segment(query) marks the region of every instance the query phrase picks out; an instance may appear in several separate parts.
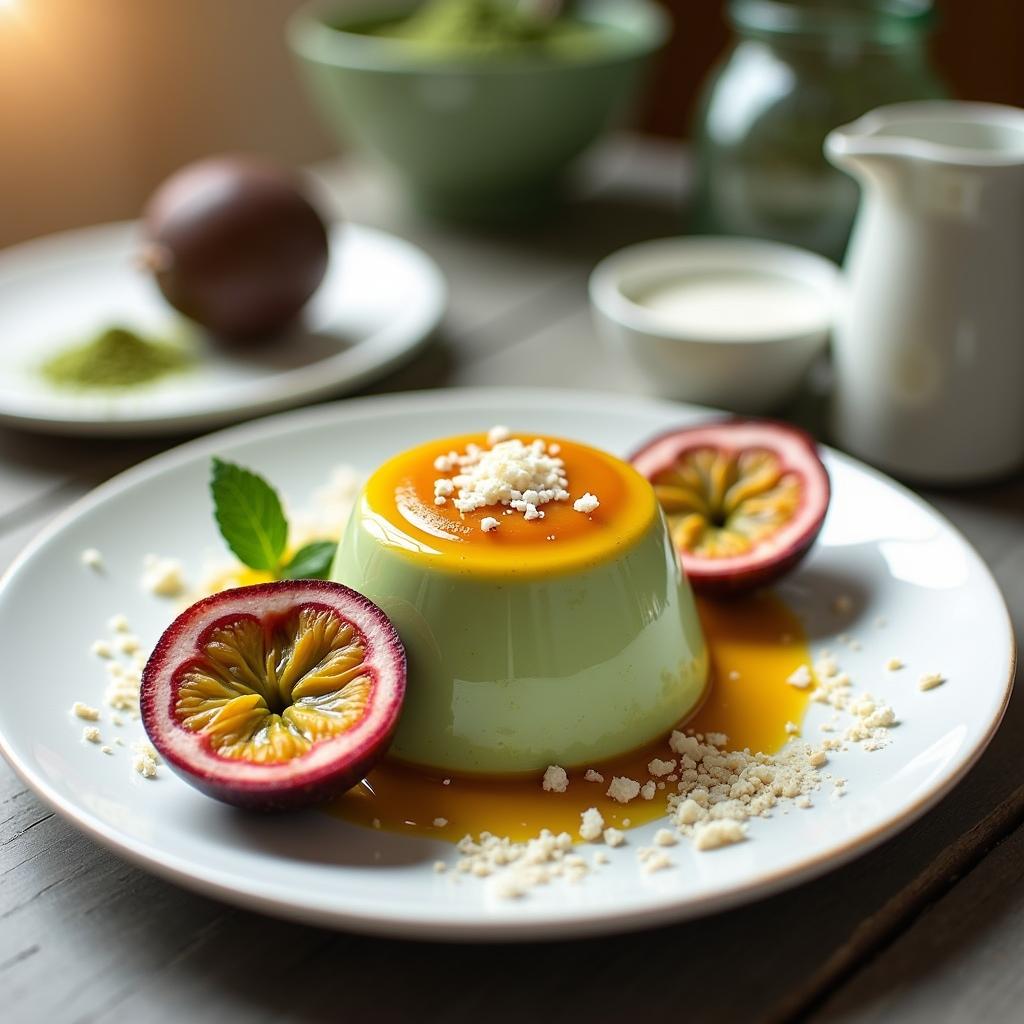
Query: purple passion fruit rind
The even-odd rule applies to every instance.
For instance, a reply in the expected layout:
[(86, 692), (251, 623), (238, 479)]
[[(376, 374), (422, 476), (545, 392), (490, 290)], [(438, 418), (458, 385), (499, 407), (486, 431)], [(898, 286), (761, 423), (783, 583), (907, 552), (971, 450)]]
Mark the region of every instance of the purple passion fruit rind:
[(266, 160), (236, 156), (204, 159), (184, 167), (165, 181), (148, 201), (143, 220), (146, 242), (141, 261), (151, 270), (164, 297), (175, 309), (210, 330), (218, 338), (239, 341), (267, 337), (290, 325), (316, 291), (326, 272), (329, 255), (328, 235), (323, 220), (305, 194), (298, 176)]
[(647, 443), (630, 458), (635, 468), (651, 482), (669, 522), (670, 531), (683, 567), (696, 592), (715, 597), (735, 596), (769, 584), (793, 570), (810, 550), (823, 525), (831, 497), (830, 479), (812, 438), (800, 429), (773, 421), (733, 419), (665, 432)]
[(322, 802), (356, 785), (386, 751), (398, 723), (406, 686), (406, 651), (392, 623), (374, 603), (342, 584), (322, 581), (282, 581), (225, 591), (204, 599), (182, 612), (162, 635), (143, 672), (140, 699), (143, 724), (154, 747), (173, 770), (203, 793), (229, 804), (260, 810), (284, 810)]

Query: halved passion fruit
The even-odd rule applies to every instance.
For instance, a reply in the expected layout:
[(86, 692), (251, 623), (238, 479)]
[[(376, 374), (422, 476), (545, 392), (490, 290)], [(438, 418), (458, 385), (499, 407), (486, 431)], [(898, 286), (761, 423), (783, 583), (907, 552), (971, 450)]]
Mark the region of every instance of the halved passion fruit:
[(770, 421), (729, 420), (673, 431), (654, 439), (632, 457), (633, 465), (652, 482), (684, 569), (695, 590), (712, 595), (736, 594), (774, 581), (792, 569), (806, 555), (822, 527), (830, 499), (830, 480), (811, 437), (794, 427)]
[(312, 804), (347, 790), (360, 781), (387, 748), (397, 724), (406, 684), (406, 654), (397, 633), (386, 615), (365, 597), (340, 584), (320, 581), (286, 581), (228, 590), (202, 600), (182, 613), (163, 634), (144, 670), (141, 688), (142, 721), (153, 745), (172, 768), (204, 793), (231, 804), (262, 809), (278, 809)]

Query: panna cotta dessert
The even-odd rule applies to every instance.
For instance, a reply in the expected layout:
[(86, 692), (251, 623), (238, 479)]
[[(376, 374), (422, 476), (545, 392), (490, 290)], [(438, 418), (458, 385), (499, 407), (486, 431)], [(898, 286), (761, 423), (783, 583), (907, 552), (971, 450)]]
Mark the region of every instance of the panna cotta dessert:
[(699, 707), (707, 685), (708, 657), (689, 585), (683, 576), (652, 485), (631, 466), (600, 450), (568, 440), (494, 431), (433, 441), (404, 452), (380, 466), (365, 485), (338, 551), (331, 576), (375, 602), (395, 624), (409, 657), (406, 698), (390, 753), (398, 759), (443, 771), (505, 774), (543, 770), (547, 765), (579, 766), (624, 754), (669, 731)]

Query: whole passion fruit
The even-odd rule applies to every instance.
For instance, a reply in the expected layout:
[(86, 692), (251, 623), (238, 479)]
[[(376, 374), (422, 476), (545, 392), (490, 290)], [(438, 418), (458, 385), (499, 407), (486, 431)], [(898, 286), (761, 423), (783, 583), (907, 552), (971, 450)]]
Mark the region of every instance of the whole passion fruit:
[(793, 569), (809, 550), (821, 530), (830, 500), (830, 481), (812, 438), (797, 428), (771, 421), (729, 420), (671, 431), (652, 440), (632, 457), (632, 464), (651, 481), (668, 522), (683, 568), (696, 591), (715, 596), (735, 595), (768, 584)]
[(172, 769), (205, 794), (234, 805), (265, 810), (293, 808), (323, 801), (356, 785), (386, 751), (397, 723), (405, 692), (406, 660), (403, 646), (391, 622), (375, 604), (345, 586), (320, 580), (271, 583), (225, 591), (203, 600), (184, 611), (163, 634), (144, 669), (141, 688), (142, 720), (150, 740)]
[(176, 172), (159, 187), (147, 203), (143, 218), (146, 241), (141, 260), (151, 270), (166, 300), (179, 311), (224, 339), (243, 340), (269, 336), (294, 320), (321, 283), (328, 263), (328, 237), (324, 222), (293, 174), (271, 163), (249, 157), (221, 157), (198, 161)]

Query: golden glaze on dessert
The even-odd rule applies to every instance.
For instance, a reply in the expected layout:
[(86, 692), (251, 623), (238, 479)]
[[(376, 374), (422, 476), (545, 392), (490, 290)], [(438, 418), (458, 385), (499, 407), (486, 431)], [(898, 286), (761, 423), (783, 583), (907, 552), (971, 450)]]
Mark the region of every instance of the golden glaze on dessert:
[[(611, 557), (633, 544), (657, 514), (657, 503), (650, 485), (628, 465), (595, 448), (558, 438), (558, 457), (564, 460), (571, 499), (543, 504), (544, 518), (527, 522), (520, 513), (506, 515), (503, 506), (489, 506), (464, 514), (456, 509), (451, 499), (441, 506), (434, 504), (434, 481), (445, 475), (436, 471), (433, 460), (451, 450), (462, 452), (470, 442), (486, 448), (486, 434), (467, 434), (420, 445), (392, 458), (378, 469), (369, 482), (356, 515), (370, 516), (380, 530), (381, 541), (430, 560), (433, 566), (450, 572), (517, 577), (559, 573)], [(573, 510), (573, 501), (588, 491), (598, 496), (601, 506), (589, 515)], [(486, 533), (479, 527), (483, 519), (490, 516), (499, 520), (500, 528)], [(516, 435), (527, 444), (531, 435)]]

